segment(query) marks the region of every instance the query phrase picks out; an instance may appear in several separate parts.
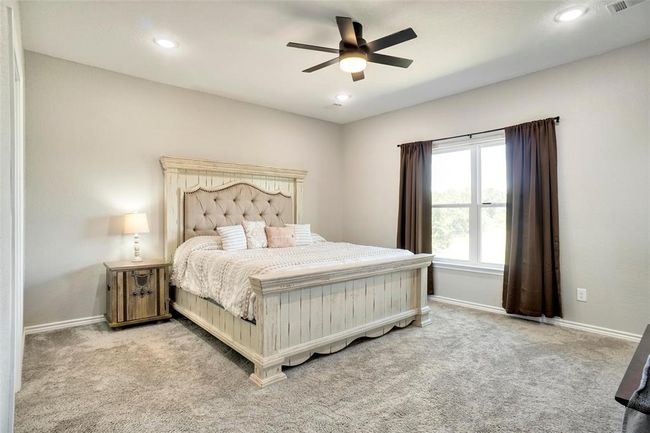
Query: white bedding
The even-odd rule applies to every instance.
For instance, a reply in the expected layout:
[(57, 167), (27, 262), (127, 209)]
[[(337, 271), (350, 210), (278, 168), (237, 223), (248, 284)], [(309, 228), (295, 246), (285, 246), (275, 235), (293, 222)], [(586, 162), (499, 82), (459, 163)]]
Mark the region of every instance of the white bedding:
[(181, 244), (176, 251), (173, 266), (172, 281), (177, 287), (204, 298), (211, 298), (234, 315), (250, 320), (254, 320), (254, 311), (255, 295), (252, 291), (249, 279), (251, 275), (355, 263), (413, 255), (410, 251), (332, 242), (316, 242), (310, 245), (285, 248), (265, 248), (236, 251), (224, 251), (219, 248), (218, 243), (208, 237), (195, 237)]

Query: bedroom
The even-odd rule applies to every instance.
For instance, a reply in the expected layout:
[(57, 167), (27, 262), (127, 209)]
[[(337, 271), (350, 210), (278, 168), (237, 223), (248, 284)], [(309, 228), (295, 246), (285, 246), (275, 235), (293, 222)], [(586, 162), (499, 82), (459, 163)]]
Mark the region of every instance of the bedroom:
[[(650, 2), (630, 2), (620, 11), (608, 2), (57, 2), (3, 1), (1, 34), (2, 228), (0, 327), (1, 360), (0, 431), (321, 431), (606, 432), (623, 430), (623, 420), (641, 416), (616, 401), (621, 382), (636, 390), (649, 349), (645, 335), (650, 313)], [(507, 152), (543, 134), (540, 155), (555, 148), (544, 185), (557, 183), (555, 193), (546, 191), (534, 222), (506, 213), (514, 204), (514, 160)], [(200, 266), (218, 268), (224, 253), (261, 259), (276, 271), (244, 273), (237, 303), (252, 315), (224, 308), (228, 301)], [(548, 276), (533, 294), (537, 304), (525, 318), (517, 301), (523, 285), (503, 283), (534, 255)], [(244, 250), (229, 252), (215, 242), (220, 228), (241, 225), (251, 213), (268, 228), (249, 236)], [(187, 253), (207, 260), (201, 266), (187, 258), (186, 283), (171, 275), (181, 261), (173, 256), (183, 242), (201, 250)], [(516, 222), (551, 238), (517, 250)], [(364, 78), (354, 81), (347, 66), (331, 50), (365, 63)], [(398, 32), (402, 41), (378, 53), (362, 51), (374, 41)], [(314, 262), (290, 266), (292, 252), (301, 250)], [(413, 60), (394, 68), (379, 54)], [(326, 52), (286, 46), (289, 42), (326, 47)], [(427, 159), (409, 160), (409, 149), (426, 150)], [(134, 262), (134, 231), (138, 231), (141, 262)], [(361, 55), (341, 40), (352, 33)], [(546, 133), (516, 134), (542, 124)], [(308, 74), (302, 70), (324, 62), (331, 64)], [(268, 248), (248, 248), (256, 236)], [(221, 206), (242, 199), (243, 206)]]

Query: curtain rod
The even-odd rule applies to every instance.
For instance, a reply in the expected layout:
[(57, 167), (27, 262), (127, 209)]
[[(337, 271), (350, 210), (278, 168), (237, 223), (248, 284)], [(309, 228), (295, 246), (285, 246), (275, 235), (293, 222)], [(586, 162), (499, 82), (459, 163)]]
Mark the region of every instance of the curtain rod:
[[(430, 140), (431, 142), (435, 142), (449, 140), (457, 138), (466, 137), (472, 138), (472, 136), (477, 135), (493, 132), (504, 130), (506, 127), (499, 128), (470, 133), (447, 137)], [(557, 124), (560, 122), (560, 115), (553, 118)], [(396, 146), (401, 148), (401, 144)], [(422, 140), (425, 141), (427, 140)]]

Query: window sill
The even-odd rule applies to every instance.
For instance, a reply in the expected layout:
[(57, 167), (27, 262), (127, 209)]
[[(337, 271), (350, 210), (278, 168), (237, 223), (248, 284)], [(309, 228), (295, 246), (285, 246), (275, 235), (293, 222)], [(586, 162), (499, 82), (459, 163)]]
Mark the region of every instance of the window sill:
[(434, 260), (433, 263), (434, 269), (445, 269), (452, 270), (485, 274), (503, 276), (504, 269), (502, 265), (482, 265), (463, 263), (459, 263), (440, 261)]

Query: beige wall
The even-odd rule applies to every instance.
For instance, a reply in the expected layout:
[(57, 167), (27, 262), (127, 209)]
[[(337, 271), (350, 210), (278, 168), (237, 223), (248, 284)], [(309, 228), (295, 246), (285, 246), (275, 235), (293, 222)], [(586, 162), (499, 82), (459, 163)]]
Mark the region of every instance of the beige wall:
[(98, 315), (104, 312), (104, 278), (102, 261), (129, 257), (132, 252), (131, 238), (120, 234), (120, 215), (133, 210), (145, 211), (149, 216), (151, 233), (141, 238), (144, 256), (162, 256), (162, 175), (158, 160), (161, 154), (309, 170), (305, 183), (304, 217), (318, 233), (335, 240), (341, 239), (341, 217), (338, 202), (341, 175), (340, 126), (330, 123), (147, 81), (30, 52), (26, 56), (26, 141), (26, 276), (25, 325), (31, 325)]
[[(650, 145), (650, 42), (646, 41), (596, 57), (346, 125), (343, 129), (345, 209), (343, 237), (352, 242), (394, 246), (397, 215), (399, 143), (478, 131), (556, 115), (562, 116), (558, 127), (561, 254), (564, 319), (640, 334), (650, 319), (650, 161), (649, 157)], [(439, 270), (436, 279), (438, 294), (463, 300), (499, 306), (501, 278), (490, 275), (478, 276), (457, 271)], [(588, 303), (580, 303), (575, 300), (577, 287), (588, 288)]]

